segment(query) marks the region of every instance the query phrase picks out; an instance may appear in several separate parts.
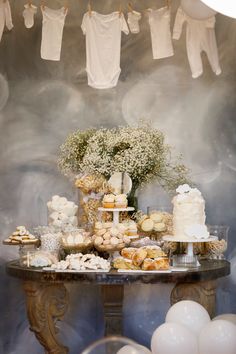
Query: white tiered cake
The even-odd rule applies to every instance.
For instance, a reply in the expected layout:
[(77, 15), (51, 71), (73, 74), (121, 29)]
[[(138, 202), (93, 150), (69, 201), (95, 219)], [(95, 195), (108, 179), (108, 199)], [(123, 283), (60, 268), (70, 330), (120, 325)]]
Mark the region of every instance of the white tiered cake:
[(195, 188), (191, 188), (189, 185), (185, 184), (178, 187), (176, 191), (178, 194), (174, 197), (172, 201), (173, 205), (173, 230), (174, 238), (186, 240), (195, 238), (198, 239), (205, 239), (209, 237), (209, 234), (206, 227), (205, 222), (206, 217), (205, 214), (205, 202), (200, 191)]

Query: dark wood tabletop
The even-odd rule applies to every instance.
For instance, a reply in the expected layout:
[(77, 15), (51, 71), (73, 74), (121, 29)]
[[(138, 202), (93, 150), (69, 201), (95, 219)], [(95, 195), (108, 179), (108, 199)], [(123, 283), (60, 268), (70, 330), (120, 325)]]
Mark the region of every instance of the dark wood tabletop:
[(166, 273), (119, 273), (117, 271), (113, 270), (108, 273), (94, 272), (87, 273), (85, 272), (71, 273), (64, 271), (57, 272), (53, 271), (47, 271), (37, 268), (28, 268), (20, 266), (18, 259), (7, 263), (6, 266), (6, 270), (8, 274), (26, 281), (47, 282), (61, 282), (65, 283), (70, 282), (78, 282), (90, 284), (93, 283), (103, 285), (118, 285), (136, 283), (148, 284), (161, 283), (191, 282), (208, 281), (215, 280), (230, 274), (230, 263), (225, 260), (202, 260), (200, 267), (185, 271), (181, 271)]

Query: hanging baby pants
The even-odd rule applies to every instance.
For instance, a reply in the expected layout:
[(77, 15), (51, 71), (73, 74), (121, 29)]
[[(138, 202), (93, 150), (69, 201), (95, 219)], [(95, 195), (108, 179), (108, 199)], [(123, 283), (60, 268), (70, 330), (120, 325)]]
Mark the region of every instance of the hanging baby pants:
[(210, 17), (209, 19), (203, 20), (199, 20), (193, 19), (186, 14), (180, 6), (177, 12), (173, 32), (173, 39), (179, 39), (181, 35), (182, 29), (184, 22), (188, 23), (187, 24), (186, 33), (186, 41), (187, 53), (193, 79), (199, 77), (203, 72), (203, 68), (201, 56), (201, 52), (204, 51), (207, 55), (209, 62), (214, 73), (217, 75), (221, 74), (221, 70), (219, 62), (217, 45), (216, 41), (215, 32), (215, 16)]
[(0, 0), (0, 42), (1, 40), (5, 25), (9, 29), (7, 30), (11, 30), (13, 27), (11, 12), (10, 4), (9, 4), (8, 0), (4, 2), (4, 0)]

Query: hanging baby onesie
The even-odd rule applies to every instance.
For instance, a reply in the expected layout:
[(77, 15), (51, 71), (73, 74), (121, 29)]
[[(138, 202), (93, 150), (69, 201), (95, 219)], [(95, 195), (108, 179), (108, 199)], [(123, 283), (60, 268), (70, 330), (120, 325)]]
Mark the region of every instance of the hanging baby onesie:
[(153, 59), (159, 59), (169, 57), (174, 55), (173, 47), (172, 43), (170, 27), (170, 10), (168, 7), (164, 7), (156, 10), (148, 9), (148, 15), (151, 35), (152, 49), (153, 55)]
[(1, 40), (5, 25), (9, 29), (7, 30), (11, 30), (13, 27), (11, 12), (10, 4), (9, 4), (8, 0), (4, 1), (5, 0), (0, 0), (0, 42)]
[(116, 12), (106, 15), (102, 15), (92, 10), (91, 14), (85, 12), (81, 27), (83, 32), (86, 37), (86, 68), (88, 79), (88, 85), (94, 88), (101, 89), (105, 89), (115, 87), (117, 84), (121, 70), (120, 66), (121, 34), (122, 30), (125, 34), (129, 34), (129, 30), (123, 14)]
[(34, 15), (35, 15), (37, 11), (37, 7), (32, 4), (31, 5), (27, 4), (25, 4), (24, 7), (25, 8), (23, 12), (24, 22), (26, 28), (32, 28), (34, 24)]
[(140, 32), (139, 22), (141, 18), (141, 14), (139, 12), (133, 11), (132, 12), (128, 12), (128, 21), (129, 28), (131, 33), (136, 34)]
[(60, 60), (61, 50), (63, 31), (65, 20), (67, 13), (67, 9), (63, 7), (57, 10), (51, 9), (45, 6), (41, 8), (43, 16), (42, 29), (41, 53), (41, 58), (47, 60), (51, 60), (58, 61)]
[(197, 20), (190, 17), (180, 7), (177, 12), (173, 32), (173, 39), (179, 39), (181, 35), (183, 25), (186, 20), (187, 25), (186, 34), (186, 40), (187, 54), (193, 78), (197, 78), (203, 73), (203, 69), (201, 56), (201, 52), (204, 51), (206, 52), (209, 62), (213, 71), (217, 75), (221, 74), (221, 70), (218, 57), (218, 52), (217, 47), (214, 26), (215, 28), (215, 16), (210, 17), (209, 19), (203, 20)]

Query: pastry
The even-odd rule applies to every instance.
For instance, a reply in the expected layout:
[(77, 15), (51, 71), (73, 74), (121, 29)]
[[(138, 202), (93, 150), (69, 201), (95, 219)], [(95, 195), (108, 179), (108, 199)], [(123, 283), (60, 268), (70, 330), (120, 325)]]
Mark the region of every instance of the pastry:
[(125, 257), (125, 258), (133, 260), (132, 259), (132, 258), (134, 254), (137, 250), (138, 249), (134, 248), (130, 247), (131, 248), (125, 248), (122, 250), (121, 251), (121, 256)]
[(159, 232), (161, 232), (166, 231), (166, 227), (165, 223), (161, 222), (157, 222), (159, 223), (155, 223), (154, 226), (153, 230)]
[(141, 229), (146, 232), (149, 232), (153, 230), (154, 225), (154, 221), (150, 219), (145, 219), (141, 224)]
[(165, 257), (166, 255), (159, 246), (145, 246), (147, 247), (142, 247), (146, 250), (147, 254), (147, 258), (152, 258), (163, 257), (163, 256)]
[(108, 194), (104, 196), (103, 199), (102, 204), (104, 208), (114, 208), (115, 206), (115, 196), (112, 194)]
[(143, 263), (142, 266), (142, 270), (168, 270), (169, 268), (169, 263), (168, 258), (155, 258), (157, 259), (146, 258)]
[(126, 194), (118, 194), (120, 195), (116, 195), (115, 198), (115, 207), (118, 208), (127, 208), (127, 205), (128, 203)]
[(113, 267), (117, 269), (136, 270), (140, 269), (139, 267), (134, 265), (132, 262), (132, 260), (127, 259), (123, 257), (118, 257), (114, 259), (113, 263)]
[(111, 237), (110, 241), (111, 245), (118, 245), (119, 243), (119, 239), (115, 237)]
[(101, 245), (103, 242), (103, 238), (101, 236), (97, 236), (94, 241), (95, 245)]
[(158, 223), (162, 222), (163, 217), (162, 217), (161, 213), (155, 212), (154, 212), (150, 214), (150, 219), (154, 221), (154, 223)]
[(147, 256), (147, 251), (145, 249), (139, 248), (141, 249), (137, 249), (135, 253), (134, 253), (132, 257), (132, 261), (135, 266), (140, 266), (144, 260)]
[(121, 231), (121, 224), (113, 225), (113, 223), (107, 222), (101, 224), (102, 228), (103, 229), (97, 229), (93, 230), (95, 231), (93, 238), (95, 246), (98, 250), (102, 250), (107, 251), (114, 249), (121, 249), (130, 243), (131, 240), (126, 236), (124, 232)]
[(25, 227), (26, 226), (17, 226), (15, 231), (4, 241), (5, 243), (17, 245), (15, 244), (33, 244), (38, 242), (38, 239), (28, 231)]

